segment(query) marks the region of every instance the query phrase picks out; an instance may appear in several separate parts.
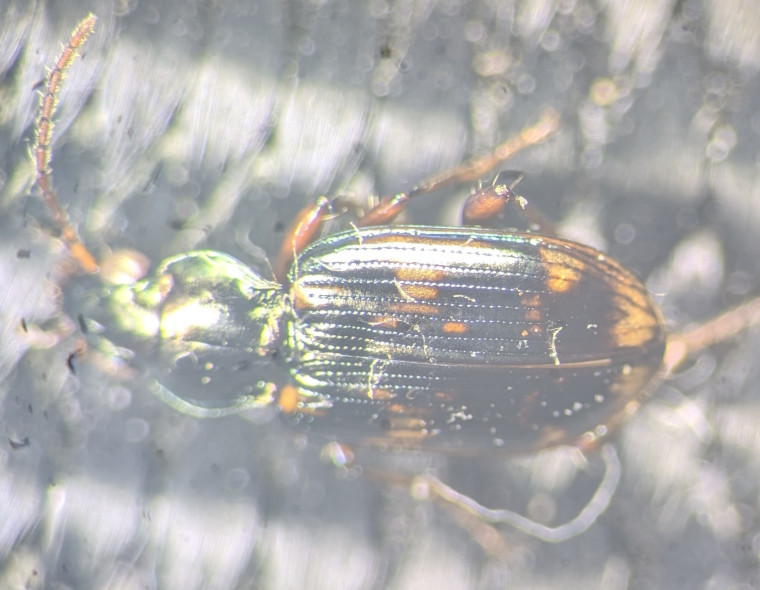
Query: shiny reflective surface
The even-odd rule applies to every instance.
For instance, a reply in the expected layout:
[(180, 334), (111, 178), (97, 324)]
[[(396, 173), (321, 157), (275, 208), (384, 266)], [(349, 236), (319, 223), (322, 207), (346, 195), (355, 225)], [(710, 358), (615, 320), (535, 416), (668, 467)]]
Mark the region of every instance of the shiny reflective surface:
[(249, 361), (259, 357), (288, 368), (292, 385), (264, 380), (261, 362), (247, 367), (250, 381), (225, 404), (201, 399), (190, 391), (154, 386), (162, 397), (174, 396), (174, 406), (193, 415), (217, 416), (273, 404), (301, 428), (343, 441), (474, 453), (485, 450), (521, 451), (604, 436), (624, 412), (630, 413), (661, 366), (666, 334), (658, 310), (637, 278), (600, 252), (573, 242), (540, 236), (472, 228), (399, 226), (352, 230), (318, 240), (295, 259), (285, 286), (263, 277), (230, 256), (208, 250), (183, 254), (161, 262), (153, 277), (131, 285), (108, 288), (103, 303), (114, 316), (103, 323), (156, 351), (171, 371), (182, 371), (188, 360), (199, 369), (199, 382), (208, 382), (219, 367), (212, 359)]
[[(385, 194), (485, 148), (536, 114), (536, 104), (554, 103), (565, 111), (563, 136), (543, 156), (514, 163), (533, 181), (526, 193), (578, 240), (598, 246), (646, 279), (673, 327), (696, 323), (756, 292), (758, 227), (753, 187), (756, 24), (753, 5), (729, 1), (658, 6), (657, 10), (637, 10), (637, 3), (589, 4), (518, 3), (513, 14), (484, 3), (437, 5), (423, 14), (338, 10), (336, 4), (260, 4), (257, 13), (190, 11), (186, 4), (121, 4), (130, 14), (110, 20), (111, 3), (44, 7), (44, 16), (27, 14), (43, 5), (24, 3), (5, 52), (7, 94), (3, 204), (29, 194), (29, 129), (44, 71), (77, 21), (92, 8), (104, 17), (83, 58), (65, 82), (55, 163), (58, 192), (89, 246), (138, 247), (155, 263), (177, 252), (213, 247), (249, 264), (249, 241), (276, 252), (278, 221), (286, 223), (307, 200), (347, 185)], [(410, 500), (405, 489), (381, 490), (364, 480), (346, 481), (319, 463), (319, 449), (290, 444), (291, 428), (254, 428), (244, 420), (190, 421), (159, 404), (136, 383), (115, 379), (82, 356), (74, 361), (76, 376), (65, 365), (76, 341), (6, 356), (1, 423), (8, 438), (30, 445), (3, 450), (3, 496), (13, 508), (2, 529), (3, 579), (81, 587), (137, 584), (229, 588), (252, 582), (263, 588), (454, 587), (647, 587), (755, 585), (757, 550), (757, 332), (703, 354), (664, 387), (619, 434), (624, 478), (606, 516), (585, 536), (554, 547), (509, 532), (501, 545), (486, 534), (487, 555), (437, 507)], [(599, 471), (566, 450), (515, 463), (420, 457), (413, 470), (432, 469), (486, 505), (526, 508), (535, 516), (565, 515), (584, 503)], [(4, 283), (15, 306), (3, 333), (50, 341), (56, 300), (43, 289), (47, 277), (61, 283), (67, 304), (77, 303), (77, 286), (39, 265), (56, 245), (29, 239), (35, 210), (17, 203), (1, 216), (24, 229), (5, 231)], [(411, 212), (414, 223), (454, 223), (441, 210), (424, 208)], [(135, 419), (151, 428), (140, 441), (127, 436)], [(18, 250), (31, 250), (31, 263), (15, 257)], [(615, 91), (601, 101), (600, 81)], [(269, 133), (277, 139), (260, 148)]]

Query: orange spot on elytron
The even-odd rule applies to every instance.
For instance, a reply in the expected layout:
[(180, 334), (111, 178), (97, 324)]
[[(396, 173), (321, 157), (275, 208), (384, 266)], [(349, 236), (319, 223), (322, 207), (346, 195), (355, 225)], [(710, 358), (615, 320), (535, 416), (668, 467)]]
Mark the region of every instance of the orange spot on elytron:
[(418, 440), (424, 438), (428, 435), (427, 424), (423, 419), (411, 416), (401, 416), (395, 415), (389, 417), (387, 424), (387, 429), (386, 436), (392, 438), (401, 440), (406, 439), (414, 439)]
[(547, 248), (541, 248), (540, 254), (546, 276), (545, 283), (548, 291), (552, 293), (565, 293), (574, 289), (580, 281), (584, 270), (586, 266), (583, 262), (562, 252)]
[(447, 334), (462, 334), (467, 332), (468, 328), (467, 324), (462, 322), (455, 322), (445, 322), (443, 325), (443, 332)]
[(400, 441), (413, 440), (421, 440), (427, 437), (428, 433), (425, 427), (424, 423), (420, 422), (419, 429), (407, 428), (403, 428), (392, 423), (388, 432), (387, 431), (387, 436), (392, 439), (396, 439)]
[(540, 309), (541, 303), (541, 295), (537, 293), (530, 296), (523, 296), (521, 299), (521, 304), (525, 309), (525, 320), (529, 322), (539, 322), (543, 319), (543, 315)]
[(302, 398), (298, 388), (289, 384), (285, 384), (279, 391), (276, 402), (281, 409), (285, 413), (291, 414), (297, 411), (306, 414), (317, 417), (322, 417), (326, 414), (327, 409), (323, 407), (318, 408), (312, 407), (306, 404), (299, 404)]
[(540, 310), (534, 308), (530, 309), (530, 308), (525, 311), (525, 320), (531, 322), (539, 322), (542, 318), (542, 314)]
[(616, 307), (625, 315), (613, 324), (611, 332), (615, 344), (620, 347), (636, 347), (644, 345), (656, 338), (661, 332), (662, 321), (658, 311), (647, 299), (643, 293), (633, 288), (620, 289), (620, 295), (615, 297)]
[(307, 297), (303, 289), (299, 288), (299, 285), (297, 283), (292, 285), (290, 292), (292, 303), (293, 301), (293, 309), (297, 311), (301, 311), (313, 308), (311, 302)]
[(389, 306), (391, 312), (398, 313), (428, 315), (436, 315), (439, 313), (439, 309), (435, 306), (423, 303), (417, 303), (406, 302), (402, 303), (397, 303)]
[(435, 269), (419, 267), (412, 267), (406, 266), (395, 270), (395, 277), (400, 281), (416, 281), (439, 282), (447, 276), (446, 271)]
[(387, 411), (397, 416), (406, 413), (407, 409), (403, 404), (392, 404), (388, 406)]
[(298, 407), (298, 403), (299, 395), (298, 390), (294, 385), (287, 384), (281, 388), (279, 395), (276, 402), (285, 413), (294, 413)]
[(291, 286), (290, 293), (294, 311), (301, 311), (323, 307), (334, 303), (334, 298), (346, 292), (337, 287), (319, 286), (319, 287), (311, 285), (304, 286), (298, 282)]
[(377, 327), (389, 329), (393, 330), (398, 328), (399, 324), (399, 320), (396, 318), (388, 316), (378, 316), (369, 320), (369, 325), (373, 327)]
[(370, 399), (380, 401), (386, 401), (394, 398), (394, 395), (389, 391), (384, 389), (372, 388), (369, 395)]
[(408, 298), (414, 300), (434, 300), (438, 295), (438, 289), (434, 287), (421, 285), (399, 285), (399, 290), (405, 298)]

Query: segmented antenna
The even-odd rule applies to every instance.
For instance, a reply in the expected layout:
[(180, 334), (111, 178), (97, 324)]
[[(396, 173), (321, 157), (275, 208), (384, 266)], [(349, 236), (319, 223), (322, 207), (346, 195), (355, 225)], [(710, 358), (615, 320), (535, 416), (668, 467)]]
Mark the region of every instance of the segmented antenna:
[(54, 125), (53, 120), (56, 111), (59, 91), (66, 71), (71, 65), (94, 28), (97, 18), (94, 14), (90, 14), (78, 24), (72, 33), (68, 42), (64, 46), (53, 68), (48, 72), (43, 89), (40, 94), (40, 112), (35, 124), (35, 140), (31, 153), (36, 171), (36, 183), (42, 193), (43, 199), (52, 212), (72, 255), (85, 271), (94, 273), (99, 269), (94, 258), (86, 248), (71, 224), (67, 215), (60, 205), (56, 194), (52, 187), (51, 152), (51, 143)]

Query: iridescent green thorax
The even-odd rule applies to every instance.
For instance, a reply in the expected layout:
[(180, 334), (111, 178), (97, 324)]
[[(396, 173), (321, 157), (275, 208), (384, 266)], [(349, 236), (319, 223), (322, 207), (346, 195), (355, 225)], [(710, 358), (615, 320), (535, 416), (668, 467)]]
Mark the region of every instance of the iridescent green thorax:
[(132, 285), (109, 287), (107, 300), (114, 318), (112, 327), (118, 332), (128, 333), (133, 339), (154, 340), (162, 353), (193, 354), (206, 350), (226, 348), (249, 351), (252, 355), (266, 356), (279, 349), (281, 325), (287, 306), (283, 287), (279, 283), (266, 279), (231, 256), (216, 251), (193, 251), (165, 259), (151, 276)]

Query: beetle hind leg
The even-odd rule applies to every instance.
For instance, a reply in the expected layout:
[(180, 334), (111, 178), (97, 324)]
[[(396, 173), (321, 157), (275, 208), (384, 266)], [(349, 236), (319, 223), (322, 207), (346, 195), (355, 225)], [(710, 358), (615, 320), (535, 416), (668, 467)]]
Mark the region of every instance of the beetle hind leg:
[(490, 524), (506, 524), (526, 534), (543, 541), (553, 543), (564, 542), (587, 531), (607, 509), (621, 479), (621, 465), (615, 448), (609, 443), (602, 447), (601, 452), (605, 467), (605, 472), (600, 483), (588, 503), (573, 519), (557, 526), (546, 526), (514, 511), (503, 509), (491, 509), (483, 506), (468, 496), (457, 491), (433, 476), (425, 476), (421, 478), (431, 494)]

